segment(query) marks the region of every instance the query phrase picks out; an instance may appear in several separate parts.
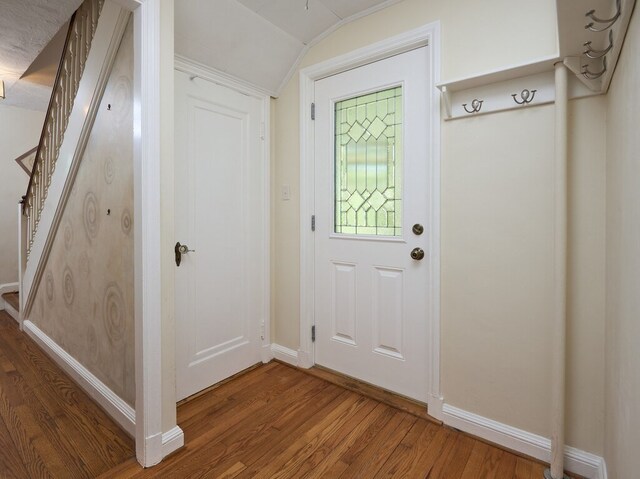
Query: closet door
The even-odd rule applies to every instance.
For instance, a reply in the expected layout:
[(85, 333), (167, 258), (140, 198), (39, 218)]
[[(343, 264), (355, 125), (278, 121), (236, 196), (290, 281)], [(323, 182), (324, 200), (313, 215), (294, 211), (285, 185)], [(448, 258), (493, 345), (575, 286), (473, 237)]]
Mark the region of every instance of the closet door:
[(261, 358), (261, 330), (264, 318), (265, 292), (265, 184), (266, 166), (261, 135), (263, 116), (261, 99), (243, 94), (221, 85), (176, 71), (175, 166), (175, 220), (176, 240), (183, 248), (175, 254), (181, 260), (175, 270), (176, 366), (177, 399), (182, 399), (259, 362)]

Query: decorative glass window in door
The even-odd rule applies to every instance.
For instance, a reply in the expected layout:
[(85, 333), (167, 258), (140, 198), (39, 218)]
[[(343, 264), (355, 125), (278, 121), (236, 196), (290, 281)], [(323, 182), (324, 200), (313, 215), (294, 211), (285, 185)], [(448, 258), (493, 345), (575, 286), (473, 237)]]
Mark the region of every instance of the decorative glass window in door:
[(402, 232), (402, 160), (403, 156), (402, 139), (402, 87), (396, 87), (341, 101), (335, 103), (335, 232), (346, 234), (389, 236), (400, 236)]

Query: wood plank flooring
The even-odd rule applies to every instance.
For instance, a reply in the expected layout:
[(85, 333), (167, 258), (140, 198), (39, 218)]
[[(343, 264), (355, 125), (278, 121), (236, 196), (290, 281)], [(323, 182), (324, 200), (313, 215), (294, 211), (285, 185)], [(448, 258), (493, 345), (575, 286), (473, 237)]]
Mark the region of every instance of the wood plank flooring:
[(156, 467), (144, 470), (132, 460), (105, 474), (103, 478), (307, 478), (386, 478), (475, 479), (484, 478), (507, 479), (540, 479), (545, 465), (492, 446), (464, 434), (388, 405), (277, 362), (272, 362), (252, 370), (194, 399), (180, 405), (178, 409), (178, 422), (185, 432), (186, 446)]
[(315, 376), (277, 362), (259, 366), (220, 385), (178, 407), (178, 422), (185, 432), (186, 446), (157, 466), (149, 469), (140, 468), (134, 457), (133, 442), (23, 333), (6, 313), (0, 311), (0, 478), (139, 478), (356, 478), (537, 479), (542, 477), (544, 465), (487, 444), (469, 436)]
[(0, 311), (0, 478), (32, 479), (39, 478), (95, 478), (135, 455), (133, 441), (69, 378), (44, 354), (34, 342), (18, 329), (16, 322), (5, 311)]

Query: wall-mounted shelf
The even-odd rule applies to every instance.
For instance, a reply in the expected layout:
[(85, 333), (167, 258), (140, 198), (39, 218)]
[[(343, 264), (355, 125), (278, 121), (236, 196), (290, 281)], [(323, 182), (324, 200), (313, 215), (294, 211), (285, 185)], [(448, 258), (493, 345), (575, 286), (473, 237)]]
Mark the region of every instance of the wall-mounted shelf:
[(557, 0), (556, 7), (558, 16), (559, 46), (559, 55), (506, 69), (442, 83), (436, 86), (442, 91), (445, 110), (445, 119), (461, 118), (514, 109), (519, 109), (551, 103), (555, 100), (554, 64), (561, 60), (574, 74), (570, 80), (570, 98), (578, 98), (605, 93), (609, 86), (622, 46), (630, 18), (635, 4), (635, 0)]

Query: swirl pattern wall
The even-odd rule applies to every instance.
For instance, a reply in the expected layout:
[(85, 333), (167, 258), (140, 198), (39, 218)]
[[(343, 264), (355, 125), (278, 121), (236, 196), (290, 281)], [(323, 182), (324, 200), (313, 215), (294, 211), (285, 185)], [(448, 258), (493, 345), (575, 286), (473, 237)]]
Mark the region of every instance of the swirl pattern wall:
[(133, 207), (133, 32), (131, 20), (120, 47), (65, 211), (40, 284), (30, 319), (52, 339), (86, 367), (119, 396), (133, 406), (135, 401), (134, 364), (134, 330)]

